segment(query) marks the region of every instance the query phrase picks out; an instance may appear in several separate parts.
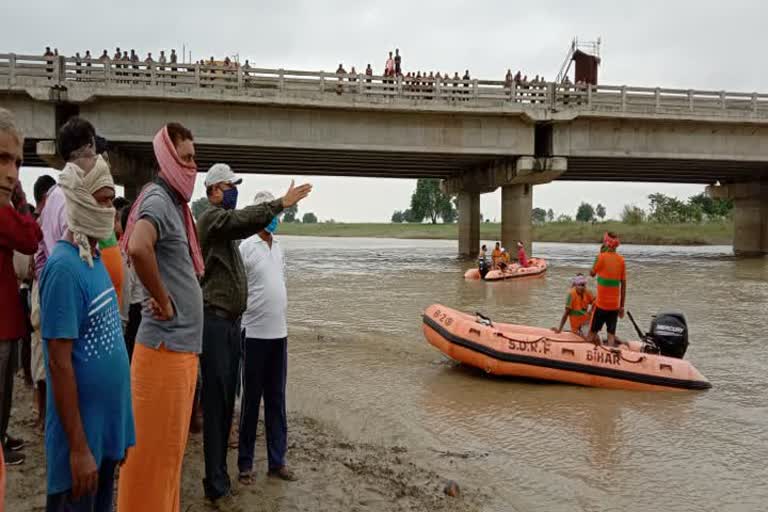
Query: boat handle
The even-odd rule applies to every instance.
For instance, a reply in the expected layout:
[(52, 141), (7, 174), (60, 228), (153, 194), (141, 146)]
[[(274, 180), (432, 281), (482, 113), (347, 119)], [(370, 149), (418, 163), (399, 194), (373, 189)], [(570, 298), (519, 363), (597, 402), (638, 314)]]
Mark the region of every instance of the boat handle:
[(668, 364), (660, 364), (660, 369), (662, 370), (666, 370), (664, 369), (671, 371), (673, 370), (672, 366)]
[(569, 354), (569, 355), (573, 356), (575, 355), (575, 351), (571, 349), (566, 348), (562, 348), (561, 351), (562, 354)]
[(487, 325), (489, 327), (493, 327), (493, 324), (490, 318), (486, 316), (479, 312), (476, 312), (475, 314), (477, 318), (477, 323), (479, 323), (483, 325)]

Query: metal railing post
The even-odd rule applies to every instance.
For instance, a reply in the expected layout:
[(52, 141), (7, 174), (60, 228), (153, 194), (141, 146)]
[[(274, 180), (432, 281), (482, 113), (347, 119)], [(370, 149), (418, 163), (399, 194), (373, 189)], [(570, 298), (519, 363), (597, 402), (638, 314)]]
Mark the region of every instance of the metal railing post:
[(548, 97), (546, 102), (549, 104), (549, 108), (553, 109), (556, 108), (556, 93), (557, 91), (556, 84), (553, 82), (546, 84)]
[(513, 81), (511, 85), (510, 92), (510, 99), (513, 103), (517, 101), (517, 83)]
[(473, 91), (473, 97), (476, 99), (478, 99), (479, 93), (478, 85), (478, 81), (477, 79), (473, 79), (472, 83)]
[(758, 96), (756, 92), (754, 92), (751, 99), (752, 105), (752, 112), (756, 115), (758, 112)]
[(54, 60), (54, 78), (56, 83), (60, 85), (62, 81), (64, 62), (65, 57), (60, 56)]
[(720, 97), (720, 101), (721, 105), (720, 106), (722, 111), (725, 111), (726, 109), (726, 98), (725, 91), (723, 91), (721, 90), (719, 95)]
[(592, 84), (587, 84), (587, 104), (588, 108), (592, 109)]
[(9, 56), (9, 80), (10, 86), (15, 86), (16, 82), (16, 55), (12, 53)]
[(196, 62), (194, 71), (195, 77), (195, 83), (197, 88), (201, 88), (201, 75), (200, 64)]
[(657, 113), (660, 109), (661, 98), (660, 93), (660, 88), (656, 86), (655, 93), (655, 110)]
[(238, 64), (236, 68), (237, 78), (237, 88), (238, 90), (242, 90), (243, 84), (243, 71), (240, 65)]
[(627, 102), (627, 87), (628, 86), (624, 85), (621, 88), (621, 112), (626, 112)]
[(693, 90), (689, 89), (688, 92), (688, 103), (689, 111), (693, 112), (694, 110), (694, 95)]
[(325, 92), (325, 74), (322, 70), (320, 73), (320, 92), (323, 93)]
[(284, 68), (283, 70), (282, 68), (278, 70), (278, 88), (280, 92), (284, 92), (285, 88), (285, 77)]

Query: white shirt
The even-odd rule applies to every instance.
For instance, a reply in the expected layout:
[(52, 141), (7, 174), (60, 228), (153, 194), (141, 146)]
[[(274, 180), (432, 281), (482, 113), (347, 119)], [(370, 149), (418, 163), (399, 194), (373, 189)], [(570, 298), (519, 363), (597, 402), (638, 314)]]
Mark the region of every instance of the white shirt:
[(282, 252), (278, 242), (273, 236), (271, 250), (268, 243), (263, 240), (256, 234), (242, 242), (239, 247), (246, 274), (248, 290), (247, 308), (242, 318), (242, 325), (246, 333), (246, 338), (269, 339), (277, 339), (287, 337), (287, 292), (285, 282), (285, 264)]

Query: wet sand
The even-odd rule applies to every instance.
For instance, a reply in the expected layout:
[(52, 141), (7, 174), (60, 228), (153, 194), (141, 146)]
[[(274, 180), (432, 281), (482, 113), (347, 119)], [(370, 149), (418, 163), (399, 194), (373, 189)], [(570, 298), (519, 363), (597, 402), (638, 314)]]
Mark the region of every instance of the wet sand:
[[(289, 438), (288, 461), (299, 477), (299, 482), (286, 482), (266, 476), (266, 451), (264, 446), (263, 423), (259, 424), (255, 463), (257, 475), (253, 484), (247, 487), (235, 482), (236, 494), (232, 500), (215, 505), (210, 504), (203, 498), (202, 481), (204, 470), (201, 434), (191, 434), (183, 467), (181, 510), (187, 512), (215, 510), (224, 510), (236, 512), (266, 511), (410, 511), (415, 510), (471, 512), (482, 509), (483, 496), (479, 490), (461, 484), (461, 497), (447, 497), (443, 490), (449, 478), (431, 469), (430, 465), (402, 446), (386, 446), (350, 440), (333, 425), (295, 410), (289, 412)], [(45, 464), (43, 438), (35, 429), (31, 390), (18, 378), (15, 387), (14, 407), (9, 432), (28, 441), (24, 451), (28, 460), (22, 465), (7, 469), (6, 512), (37, 512), (45, 510)], [(230, 476), (236, 478), (237, 448), (230, 448), (229, 456)], [(462, 459), (463, 454), (442, 454), (443, 457)]]

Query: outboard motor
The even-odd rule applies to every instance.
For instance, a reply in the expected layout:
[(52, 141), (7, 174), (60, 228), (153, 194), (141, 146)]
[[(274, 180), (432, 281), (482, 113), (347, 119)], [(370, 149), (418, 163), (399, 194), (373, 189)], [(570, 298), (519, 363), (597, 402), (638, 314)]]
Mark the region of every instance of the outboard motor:
[(689, 343), (687, 322), (684, 314), (679, 312), (662, 312), (653, 317), (647, 338), (657, 346), (660, 354), (666, 356), (678, 358), (683, 358)]
[(484, 258), (478, 260), (478, 267), (481, 278), (484, 279), (487, 274), (490, 270), (490, 267), (487, 260)]

